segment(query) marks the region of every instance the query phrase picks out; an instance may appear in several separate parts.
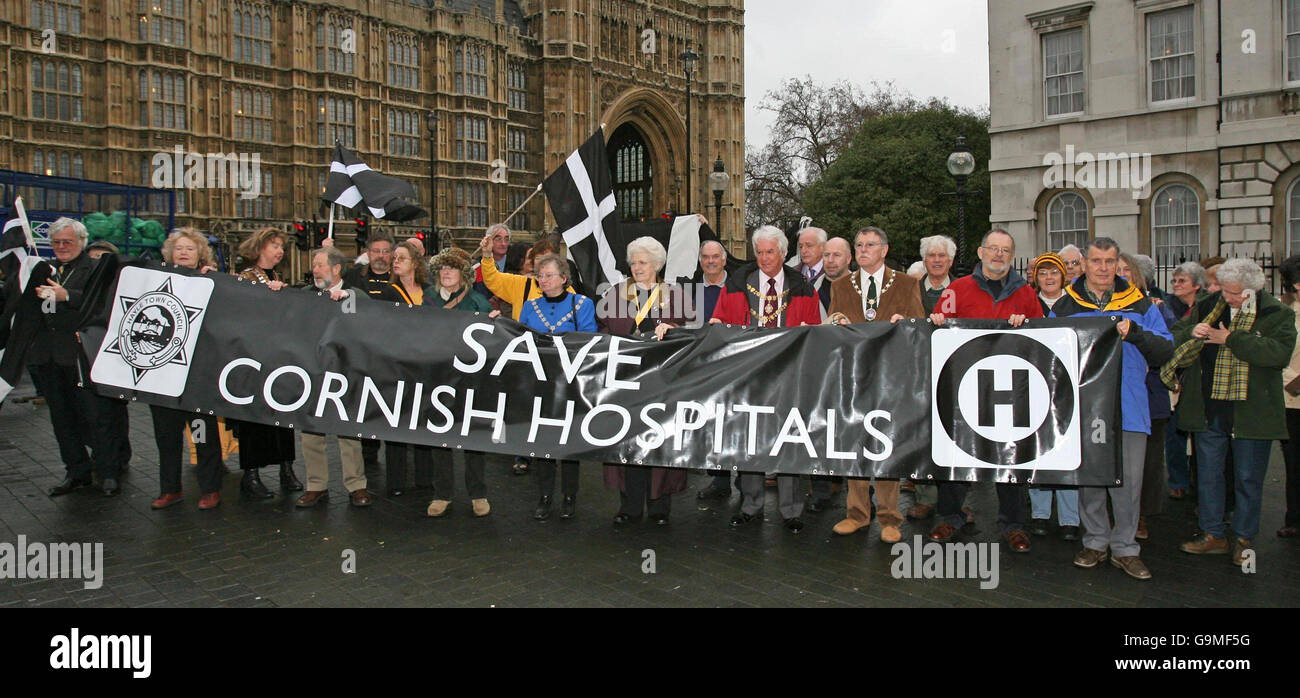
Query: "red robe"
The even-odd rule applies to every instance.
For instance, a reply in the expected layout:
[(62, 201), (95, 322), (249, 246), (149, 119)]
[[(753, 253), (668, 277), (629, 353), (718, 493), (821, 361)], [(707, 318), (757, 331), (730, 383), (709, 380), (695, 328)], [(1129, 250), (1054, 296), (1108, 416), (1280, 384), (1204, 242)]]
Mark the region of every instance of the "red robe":
[[(757, 327), (759, 322), (750, 311), (758, 306), (750, 304), (752, 295), (748, 289), (749, 284), (757, 288), (758, 270), (755, 265), (750, 265), (729, 276), (726, 284), (720, 293), (713, 317), (727, 324)], [(781, 302), (788, 303), (781, 314), (782, 326), (821, 325), (820, 306), (816, 291), (798, 271), (782, 266), (784, 276), (783, 289), (790, 292)], [(759, 300), (764, 289), (758, 289), (760, 293)]]

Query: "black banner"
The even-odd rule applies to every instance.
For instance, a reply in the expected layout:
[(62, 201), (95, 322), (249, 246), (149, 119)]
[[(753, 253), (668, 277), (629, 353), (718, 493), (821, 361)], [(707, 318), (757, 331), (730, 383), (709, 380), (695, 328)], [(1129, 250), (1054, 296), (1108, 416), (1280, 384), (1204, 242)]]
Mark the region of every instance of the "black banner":
[(90, 327), (82, 334), (100, 392), (180, 409), (318, 432), (510, 454), (619, 463), (809, 474), (1032, 482), (1047, 485), (1114, 485), (1119, 479), (1120, 340), (1110, 320), (1033, 321), (1017, 332), (996, 321), (954, 321), (937, 330), (926, 320), (765, 330), (718, 326), (670, 332), (662, 342), (595, 334), (543, 335), (508, 320), (472, 313), (359, 299), (335, 302), (314, 290), (286, 289), (279, 292), (231, 276), (197, 274), (153, 263), (123, 267), (106, 327)]

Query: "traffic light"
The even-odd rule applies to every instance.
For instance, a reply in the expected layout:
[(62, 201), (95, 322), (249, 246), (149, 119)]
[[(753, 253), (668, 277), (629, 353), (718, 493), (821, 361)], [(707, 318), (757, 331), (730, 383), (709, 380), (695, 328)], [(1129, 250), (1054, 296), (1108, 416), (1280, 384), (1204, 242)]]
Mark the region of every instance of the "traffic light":
[(293, 232), (295, 236), (294, 242), (296, 247), (300, 250), (307, 251), (311, 248), (312, 244), (309, 234), (308, 224), (303, 221), (296, 221), (293, 225)]
[(355, 238), (359, 250), (366, 248), (368, 241), (368, 219), (363, 216), (355, 219)]
[(416, 232), (414, 238), (422, 242), (425, 256), (432, 256), (437, 252), (436, 247), (436, 238), (433, 237), (423, 232)]
[(327, 236), (328, 230), (327, 224), (323, 223), (314, 223), (314, 232), (311, 238), (313, 248), (320, 248)]

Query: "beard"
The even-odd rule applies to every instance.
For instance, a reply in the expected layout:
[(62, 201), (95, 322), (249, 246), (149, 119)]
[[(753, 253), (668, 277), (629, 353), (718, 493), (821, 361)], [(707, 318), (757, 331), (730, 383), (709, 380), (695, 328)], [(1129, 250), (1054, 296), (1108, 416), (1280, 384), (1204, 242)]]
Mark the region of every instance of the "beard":
[(333, 284), (330, 284), (328, 279), (323, 279), (319, 277), (313, 277), (313, 284), (317, 289), (322, 290), (329, 288)]

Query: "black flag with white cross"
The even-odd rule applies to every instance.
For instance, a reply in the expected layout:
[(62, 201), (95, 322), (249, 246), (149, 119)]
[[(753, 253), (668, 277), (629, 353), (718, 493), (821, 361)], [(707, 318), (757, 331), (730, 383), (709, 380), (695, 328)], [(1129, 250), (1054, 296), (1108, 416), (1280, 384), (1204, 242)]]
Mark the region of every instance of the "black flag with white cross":
[(372, 169), (340, 144), (336, 143), (325, 191), (321, 198), (327, 203), (339, 205), (350, 211), (360, 213), (362, 205), (374, 218), (398, 221), (408, 221), (427, 215), (426, 211), (412, 202), (416, 199), (416, 193), (410, 183), (400, 178), (380, 174)]
[(599, 128), (586, 142), (568, 157), (564, 163), (546, 178), (543, 187), (552, 212), (582, 281), (594, 290), (603, 283), (616, 284), (625, 277), (618, 269), (618, 260), (611, 241), (618, 241), (619, 223), (612, 186), (603, 128)]
[(36, 297), (35, 288), (45, 283), (50, 273), (50, 265), (36, 255), (29, 228), (21, 215), (6, 222), (0, 237), (0, 277), (3, 281), (3, 301), (0, 311), (0, 402), (17, 383), (22, 373), (25, 353), (34, 337), (40, 321), (40, 300)]

